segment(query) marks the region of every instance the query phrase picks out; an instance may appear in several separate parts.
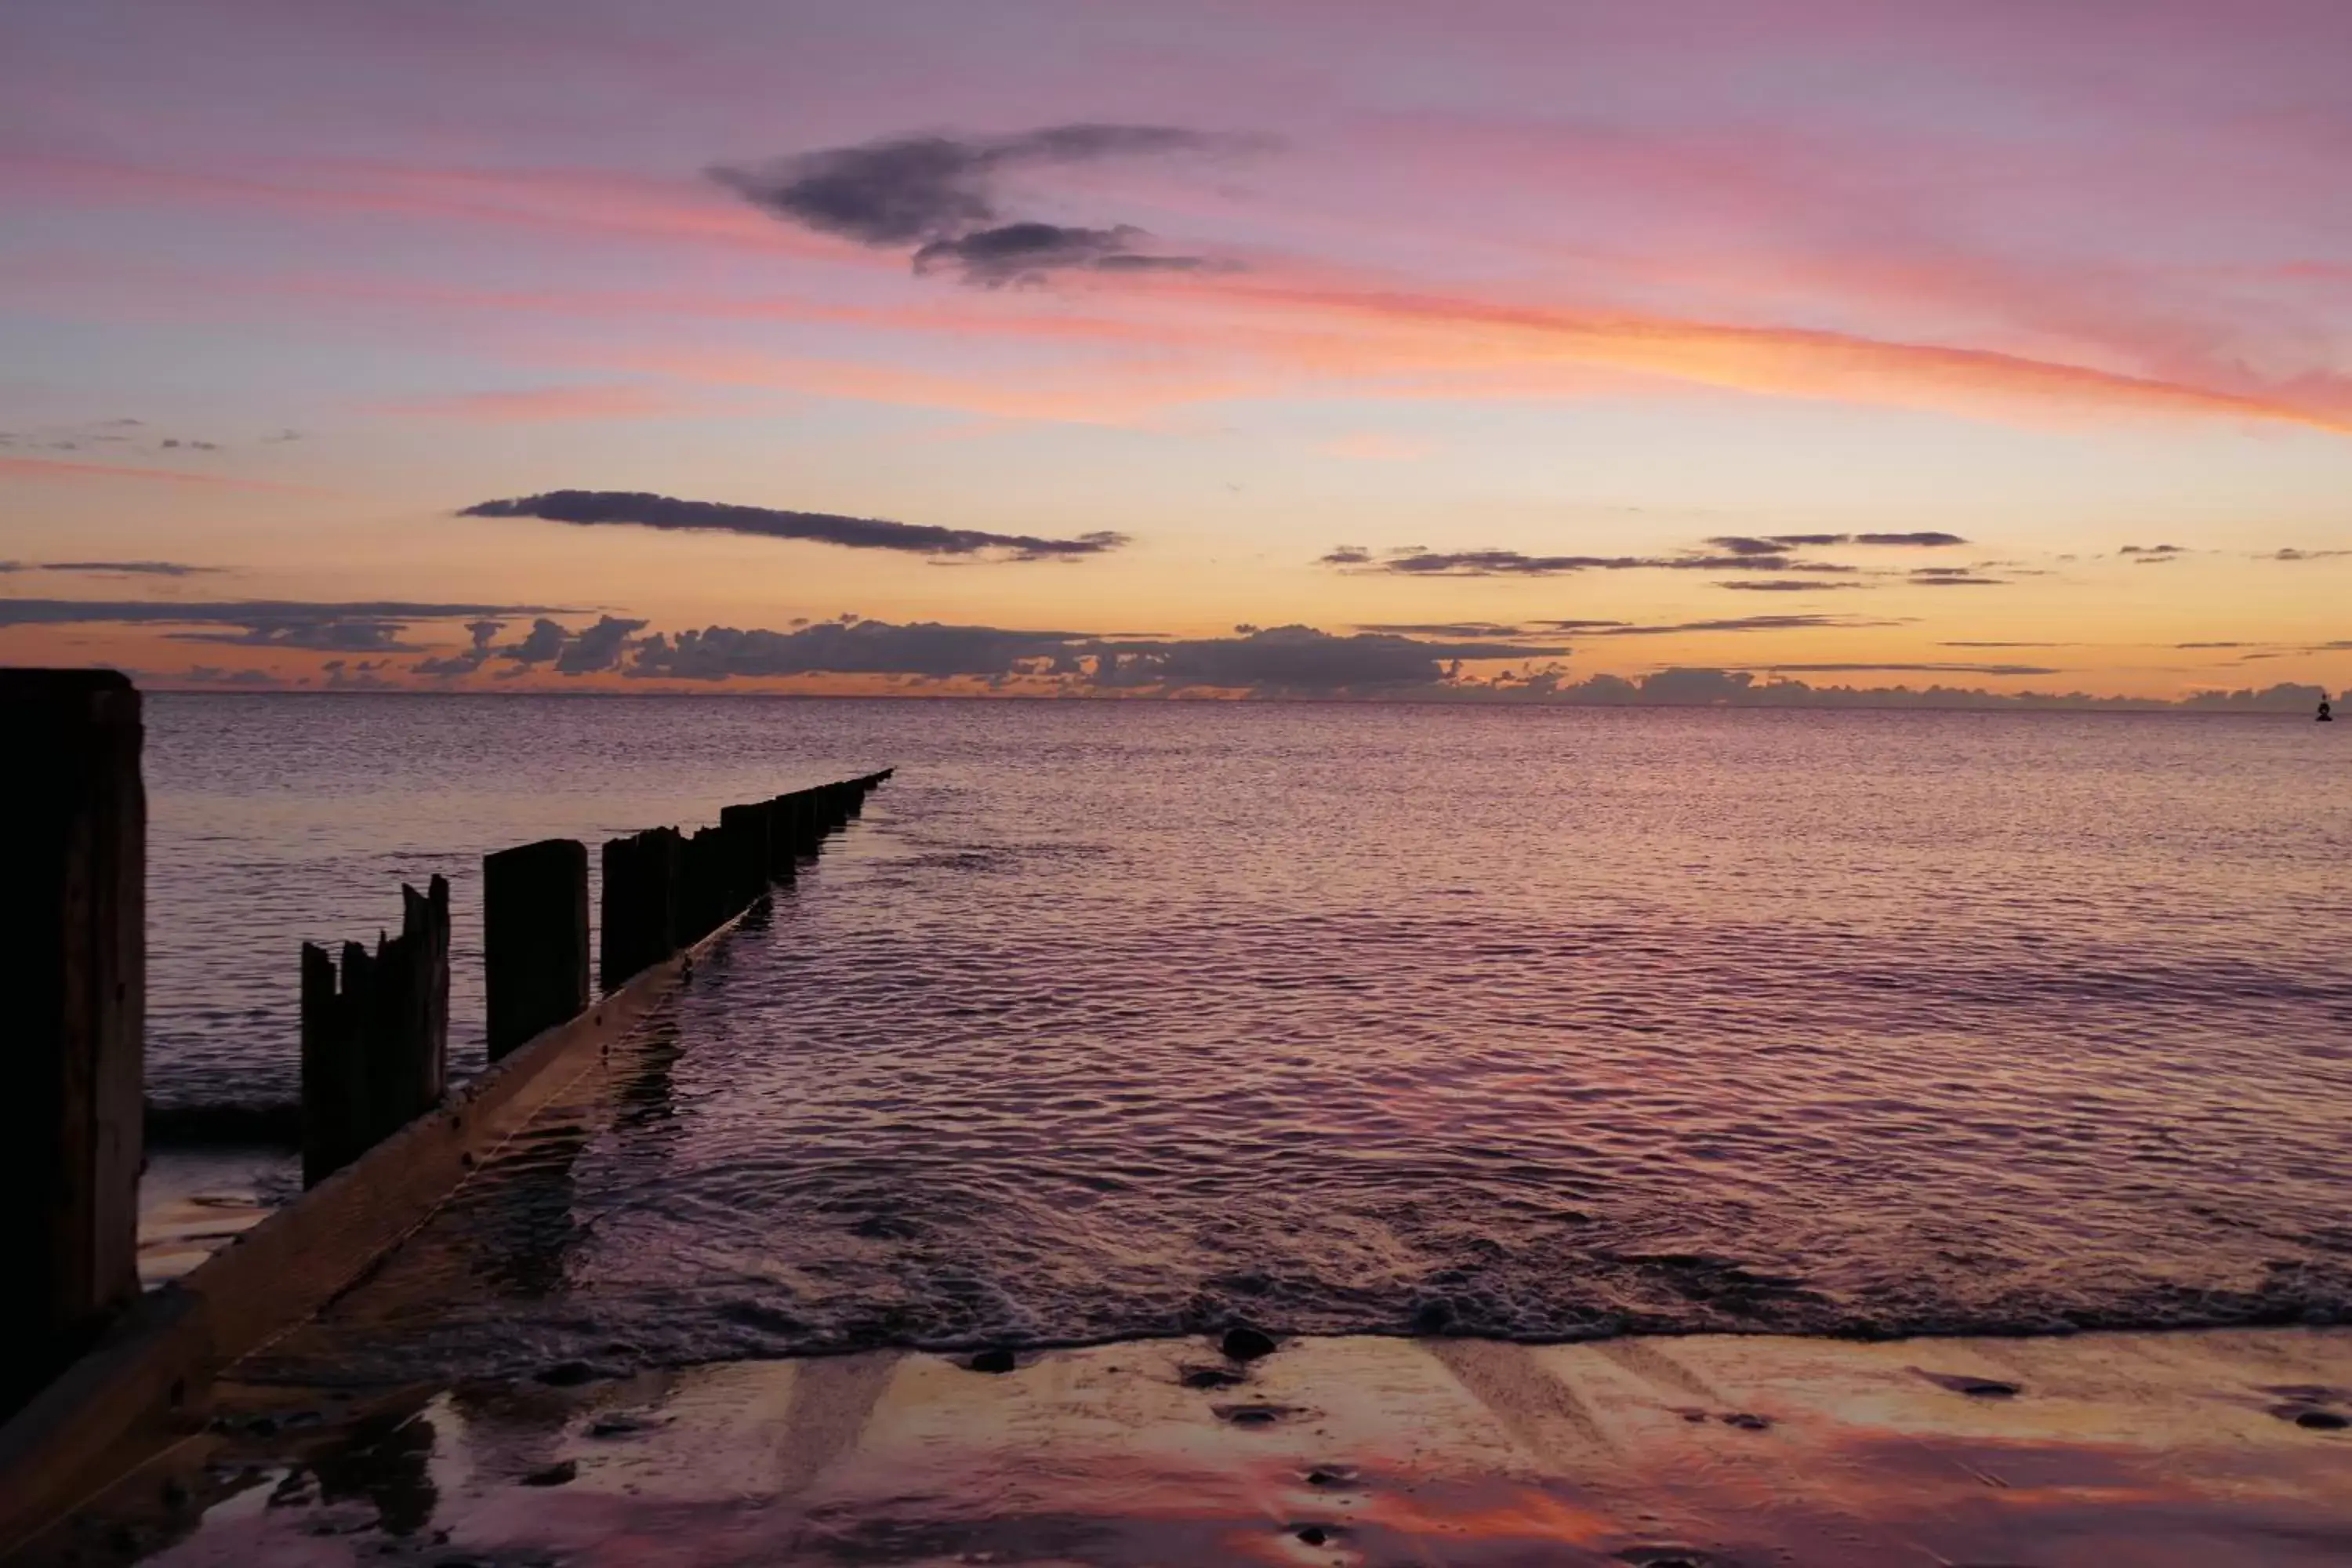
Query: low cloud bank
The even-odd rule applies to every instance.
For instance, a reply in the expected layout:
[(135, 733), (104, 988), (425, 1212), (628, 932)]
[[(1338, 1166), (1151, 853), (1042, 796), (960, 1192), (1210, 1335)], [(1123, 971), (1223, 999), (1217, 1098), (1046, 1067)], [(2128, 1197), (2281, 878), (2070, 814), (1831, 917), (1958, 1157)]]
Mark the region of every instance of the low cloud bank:
[[(1236, 627), (1233, 636), (1193, 638), (870, 620), (851, 615), (776, 629), (717, 626), (657, 632), (646, 620), (548, 606), (419, 602), (202, 602), (0, 599), (0, 626), (124, 624), (164, 627), (174, 641), (337, 654), (314, 683), (334, 688), (451, 688), (474, 677), (506, 682), (535, 674), (708, 688), (814, 678), (866, 678), (857, 688), (1075, 697), (1212, 696), (1621, 705), (2124, 709), (2308, 712), (2326, 693), (2306, 683), (2203, 693), (2178, 701), (2060, 691), (2006, 693), (1952, 684), (1813, 685), (1804, 676), (1856, 675), (2047, 679), (2067, 673), (2051, 665), (1994, 661), (1756, 663), (1664, 668), (1645, 676), (1570, 676), (1570, 638), (1883, 627), (1902, 623), (1824, 615), (1766, 616), (1651, 625), (1605, 620), (1390, 624), (1336, 634), (1304, 626)], [(212, 665), (162, 678), (200, 686), (260, 687), (278, 678)], [(419, 627), (439, 628), (438, 644), (462, 626), (467, 645), (446, 652), (418, 646)], [(2352, 651), (2345, 642), (2263, 651), (2262, 657)], [(1955, 649), (2052, 648), (2064, 644), (1950, 642)]]

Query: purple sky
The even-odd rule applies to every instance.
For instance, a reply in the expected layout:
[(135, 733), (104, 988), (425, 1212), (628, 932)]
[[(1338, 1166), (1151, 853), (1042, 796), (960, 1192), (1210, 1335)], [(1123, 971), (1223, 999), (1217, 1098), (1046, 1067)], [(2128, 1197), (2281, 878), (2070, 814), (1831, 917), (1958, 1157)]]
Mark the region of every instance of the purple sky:
[[(840, 619), (1210, 639), (1252, 626), (1496, 627), (1575, 673), (1838, 665), (1840, 681), (1906, 680), (2144, 693), (2351, 677), (2352, 428), (2352, 8), (2335, 0), (1863, 4), (1858, 0), (1559, 1), (872, 4), (28, 0), (0, 14), (1, 594), (19, 599), (475, 605), (517, 647), (538, 606), (637, 622), (597, 668), (485, 657), (457, 617), (314, 612), (315, 630), (0, 612), (0, 656), (131, 662), (154, 679), (320, 680), (367, 654), (373, 679), (484, 685), (631, 679), (638, 638), (714, 626), (779, 633)], [(478, 503), (562, 490), (912, 524), (906, 535), (602, 503), (459, 515)], [(718, 673), (824, 686), (789, 659)], [(1731, 540), (1812, 539), (1714, 569)], [(1092, 657), (1023, 678), (1105, 685)], [(1954, 535), (1961, 544), (1863, 545), (1861, 535)], [(197, 574), (88, 569), (106, 562), (216, 568)], [(1953, 647), (2043, 644), (2026, 659)], [(667, 644), (637, 678), (679, 670)]]

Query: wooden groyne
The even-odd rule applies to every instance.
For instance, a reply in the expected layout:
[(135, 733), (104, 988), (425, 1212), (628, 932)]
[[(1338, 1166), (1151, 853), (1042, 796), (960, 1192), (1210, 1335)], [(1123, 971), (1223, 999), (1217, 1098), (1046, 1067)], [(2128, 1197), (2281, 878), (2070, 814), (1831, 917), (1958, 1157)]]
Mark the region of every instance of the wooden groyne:
[(889, 770), (736, 807), (689, 839), (664, 827), (604, 844), (600, 997), (588, 988), (586, 846), (550, 839), (485, 857), (483, 931), (491, 1064), (453, 1093), (446, 1085), (450, 913), (447, 883), (404, 889), (400, 935), (301, 952), (303, 1197), (250, 1228), (182, 1279), (141, 1296), (137, 1281), (137, 1179), (142, 1162), (144, 846), (138, 692), (113, 672), (0, 671), (0, 718), (42, 765), (6, 771), (1, 789), (0, 978), (17, 1005), (11, 1095), (0, 1098), (0, 1155), (13, 1200), (0, 1209), (10, 1273), (0, 1279), (0, 1551), (3, 1556), (133, 1461), (202, 1423), (213, 1381), (224, 1368), (332, 1300), (434, 1211), (483, 1160), (674, 990), (699, 955), (852, 816)]

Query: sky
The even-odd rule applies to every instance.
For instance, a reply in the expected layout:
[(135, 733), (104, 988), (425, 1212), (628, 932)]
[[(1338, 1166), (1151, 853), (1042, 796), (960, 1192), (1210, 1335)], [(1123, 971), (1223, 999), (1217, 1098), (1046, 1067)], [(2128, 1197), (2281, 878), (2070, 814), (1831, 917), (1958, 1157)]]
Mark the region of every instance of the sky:
[(18, 0), (0, 10), (0, 662), (118, 665), (152, 685), (1591, 700), (1833, 687), (2183, 699), (2215, 690), (2352, 685), (2352, 8), (2339, 0), (1202, 0), (1176, 7), (1098, 0)]

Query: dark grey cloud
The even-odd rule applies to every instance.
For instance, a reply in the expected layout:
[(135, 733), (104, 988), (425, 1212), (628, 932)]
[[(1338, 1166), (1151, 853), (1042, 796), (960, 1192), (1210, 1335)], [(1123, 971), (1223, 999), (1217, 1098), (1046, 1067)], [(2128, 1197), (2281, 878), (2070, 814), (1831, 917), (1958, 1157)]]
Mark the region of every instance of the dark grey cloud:
[(1264, 144), (1259, 141), (1168, 126), (1076, 122), (992, 139), (935, 134), (892, 138), (709, 170), (711, 178), (776, 217), (876, 248), (907, 248), (918, 273), (953, 268), (968, 282), (986, 286), (1041, 279), (1056, 271), (1163, 269), (1205, 266), (1204, 258), (1157, 255), (1137, 248), (1150, 237), (1133, 226), (1069, 226), (1005, 215), (999, 188), (1007, 174), (1117, 159), (1238, 151)]
[[(1781, 708), (1901, 708), (2011, 710), (2160, 710), (2180, 709), (2307, 713), (2322, 693), (2316, 688), (2283, 683), (2266, 689), (2201, 693), (2176, 703), (2159, 699), (2097, 696), (2079, 691), (2001, 692), (1936, 683), (1926, 687), (1813, 685), (1789, 672), (1800, 667), (1781, 667), (1769, 671), (1679, 667), (1633, 679), (1600, 674), (1571, 684), (1541, 676), (1517, 684), (1504, 698), (1578, 706), (1698, 706)], [(1887, 666), (1853, 667), (1853, 673), (1962, 673), (1969, 666)], [(2010, 675), (2055, 672), (2027, 666), (1985, 666), (1985, 671)], [(1832, 667), (1813, 667), (1812, 673), (1832, 673)]]
[(629, 638), (650, 624), (643, 619), (616, 618), (606, 615), (591, 626), (571, 637), (556, 658), (556, 671), (565, 674), (591, 673), (616, 668)]
[(997, 286), (1040, 279), (1051, 271), (1078, 268), (1114, 271), (1198, 271), (1210, 266), (1205, 258), (1141, 254), (1131, 248), (1146, 237), (1141, 230), (1125, 226), (1108, 229), (1073, 227), (1028, 220), (926, 243), (913, 254), (913, 269), (920, 275), (946, 268), (958, 271), (966, 282)]
[(227, 626), (252, 628), (338, 621), (386, 622), (454, 621), (487, 617), (513, 617), (539, 614), (580, 614), (562, 607), (396, 601), (334, 602), (281, 601), (118, 601), (37, 598), (0, 598), (0, 626), (142, 623), (194, 626)]
[(2352, 556), (2352, 549), (2305, 550), (2291, 547), (2284, 547), (2262, 558), (2281, 563), (2307, 562)]
[(1212, 687), (1272, 695), (1342, 695), (1439, 684), (1457, 662), (1564, 656), (1567, 647), (1481, 639), (1427, 640), (1373, 631), (1343, 637), (1299, 626), (1251, 629), (1225, 638), (1110, 638), (1065, 631), (860, 621), (818, 623), (791, 631), (712, 627), (646, 637), (632, 643), (623, 670), (631, 677), (708, 681), (824, 673), (1003, 680), (1017, 674), (1060, 675), (1096, 689)]
[(224, 573), (226, 568), (160, 561), (87, 561), (30, 563), (9, 563), (6, 569), (91, 574), (179, 577)]
[(1074, 652), (1092, 640), (1076, 632), (1019, 630), (922, 623), (901, 626), (876, 621), (815, 623), (790, 632), (715, 626), (648, 637), (637, 644), (625, 672), (635, 677), (719, 681), (733, 679), (820, 673), (908, 674), (936, 679), (1008, 676), (1027, 661)]
[(1849, 663), (1810, 663), (1772, 665), (1774, 670), (1790, 673), (1911, 673), (1969, 674), (1983, 676), (2049, 676), (2063, 672), (2048, 667), (2010, 664), (1947, 662), (1877, 663), (1853, 662)]
[(583, 526), (616, 525), (670, 531), (719, 531), (784, 540), (805, 540), (855, 549), (887, 550), (940, 557), (991, 557), (1017, 561), (1066, 559), (1106, 552), (1129, 542), (1127, 535), (1105, 530), (1062, 540), (752, 506), (688, 500), (651, 493), (569, 489), (472, 505), (456, 515), (483, 518), (532, 518)]
[(1565, 656), (1569, 648), (1479, 641), (1430, 642), (1376, 632), (1339, 637), (1301, 625), (1266, 628), (1241, 637), (1103, 647), (1101, 651), (1118, 662), (1097, 668), (1097, 686), (1195, 686), (1247, 689), (1263, 695), (1341, 695), (1436, 685), (1449, 675), (1446, 666), (1454, 662)]
[(542, 617), (535, 620), (529, 633), (517, 644), (490, 650), (495, 655), (525, 665), (549, 662), (560, 657), (572, 635), (561, 623)]
[[(1379, 635), (1468, 638), (1503, 638), (1536, 635), (1518, 626), (1480, 622), (1366, 624), (1354, 627), (1357, 631)], [(1235, 627), (1237, 633), (1255, 632), (1259, 628), (1249, 625)], [(1555, 635), (1566, 623), (1544, 623)], [(1605, 623), (1575, 623), (1581, 626)]]
[(1941, 548), (1966, 544), (1969, 542), (1960, 536), (1942, 531), (1915, 531), (1907, 532), (1818, 533), (1791, 533), (1759, 537), (1733, 535), (1713, 537), (1705, 542), (1730, 554), (1766, 555), (1783, 553), (1801, 548), (1855, 544), (1871, 546)]
[(1982, 575), (1968, 568), (1948, 567), (1924, 567), (1912, 569), (1906, 580), (1918, 586), (1944, 587), (2008, 585), (2008, 579)]
[(407, 626), (404, 622), (334, 618), (311, 620), (287, 620), (249, 627), (241, 632), (175, 632), (164, 634), (170, 640), (250, 647), (269, 647), (345, 653), (423, 652), (422, 647), (403, 640)]
[(1417, 546), (1397, 547), (1377, 556), (1357, 546), (1340, 546), (1318, 559), (1318, 564), (1419, 577), (1557, 576), (1596, 571), (1680, 570), (1786, 573), (1807, 575), (1856, 575), (1861, 569), (1848, 564), (1793, 560), (1784, 553), (1716, 553), (1657, 556), (1536, 555), (1514, 550), (1438, 552)]
[(411, 667), (413, 672), (438, 678), (450, 678), (468, 675), (479, 669), (497, 651), (493, 646), (496, 637), (504, 626), (499, 620), (484, 618), (467, 622), (465, 628), (469, 635), (470, 644), (467, 649), (457, 655), (421, 660)]
[(1714, 586), (1738, 591), (1787, 593), (1868, 588), (1874, 584), (1855, 581), (1790, 581), (1783, 577), (1765, 580), (1720, 581)]
[(139, 624), (205, 629), (167, 631), (169, 640), (256, 647), (279, 647), (350, 654), (373, 654), (424, 651), (405, 637), (414, 624), (540, 613), (577, 613), (546, 607), (383, 601), (341, 603), (279, 601), (180, 602), (0, 598), (0, 625)]
[(1993, 640), (1949, 640), (1936, 645), (1946, 647), (1994, 649), (2004, 648), (2062, 648), (2081, 646), (2074, 643), (2054, 642)]
[(1595, 627), (1584, 635), (1598, 637), (1625, 637), (1680, 634), (1830, 629), (1883, 628), (1902, 625), (1901, 621), (1822, 614), (1793, 614), (1786, 615), (1767, 615), (1654, 625), (1622, 625)]

